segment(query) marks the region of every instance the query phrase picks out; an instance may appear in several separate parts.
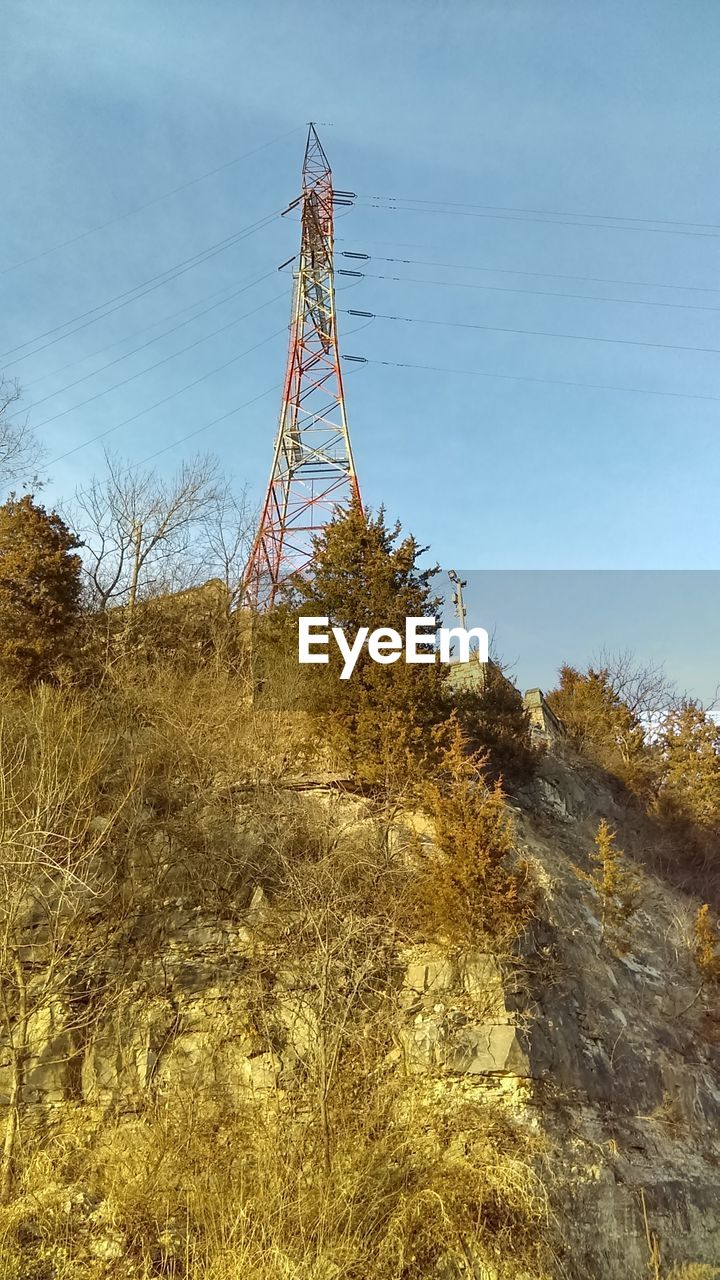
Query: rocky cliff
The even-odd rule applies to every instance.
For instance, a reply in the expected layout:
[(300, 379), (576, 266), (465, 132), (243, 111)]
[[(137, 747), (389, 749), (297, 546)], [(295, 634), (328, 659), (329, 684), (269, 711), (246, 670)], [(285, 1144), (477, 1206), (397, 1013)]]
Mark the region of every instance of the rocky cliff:
[[(373, 1089), (393, 1096), (381, 1125), (392, 1126), (410, 1103), (428, 1119), (461, 1107), (464, 1118), (444, 1145), (444, 1157), (460, 1142), (471, 1161), (473, 1109), (500, 1126), (490, 1157), (500, 1169), (504, 1152), (530, 1180), (526, 1212), (496, 1230), (492, 1245), (458, 1263), (453, 1254), (428, 1261), (427, 1276), (553, 1276), (592, 1280), (636, 1280), (694, 1263), (686, 1276), (720, 1277), (720, 1008), (717, 991), (702, 983), (692, 956), (691, 922), (698, 903), (675, 887), (658, 866), (652, 826), (596, 772), (568, 760), (561, 749), (548, 751), (533, 782), (512, 803), (517, 849), (529, 862), (539, 894), (535, 921), (514, 953), (499, 954), (398, 940), (385, 947), (381, 931), (367, 941), (357, 911), (339, 941), (306, 885), (292, 920), (276, 921), (272, 879), (259, 871), (227, 905), (166, 898), (134, 926), (126, 979), (109, 1007), (81, 1025), (66, 1001), (51, 998), (30, 1018), (23, 1087), (22, 1142), (43, 1148), (69, 1116), (97, 1149), (111, 1127), (150, 1160), (143, 1115), (204, 1100), (214, 1113), (243, 1115), (250, 1103), (275, 1116), (301, 1079), (317, 1125), (327, 1125), (325, 1160), (332, 1160), (327, 1102), (347, 1088), (347, 1108), (367, 1106), (367, 1076), (375, 1071)], [(5, 1275), (61, 1275), (61, 1270), (22, 1270), (44, 1232), (37, 1215), (56, 1220), (60, 1198), (87, 1274), (193, 1274), (183, 1224), (177, 1216), (158, 1226), (147, 1272), (135, 1260), (130, 1219), (109, 1211), (109, 1180), (59, 1169), (56, 1156), (22, 1210), (34, 1224)], [(598, 897), (589, 877), (589, 855), (599, 818), (607, 817), (641, 876), (639, 905), (624, 949), (603, 935)], [(293, 809), (332, 829), (332, 848), (349, 865), (378, 835), (373, 803), (310, 782), (293, 794)], [(398, 813), (385, 833), (387, 849), (403, 849), (409, 829), (429, 848), (433, 832), (416, 814)], [(512, 1263), (511, 1234), (527, 1229), (529, 1220), (546, 1246), (540, 1262)], [(236, 796), (234, 837), (245, 850), (268, 839)], [(279, 1269), (271, 1274), (324, 1277), (360, 1274), (336, 1260), (324, 1269)], [(0, 1103), (9, 1103), (10, 1066), (0, 1068)], [(421, 1275), (407, 1263), (382, 1274)], [(43, 948), (40, 934), (26, 945)]]

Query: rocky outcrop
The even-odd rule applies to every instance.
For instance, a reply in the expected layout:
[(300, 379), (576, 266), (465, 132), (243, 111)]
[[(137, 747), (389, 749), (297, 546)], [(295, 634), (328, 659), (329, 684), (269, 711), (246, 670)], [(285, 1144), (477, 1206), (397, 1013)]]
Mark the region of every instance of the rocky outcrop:
[[(617, 825), (619, 842), (644, 866), (652, 831), (598, 777), (549, 753), (532, 787), (514, 807), (518, 849), (533, 867), (542, 897), (537, 919), (514, 962), (481, 951), (422, 946), (400, 948), (386, 963), (394, 1030), (387, 1064), (411, 1077), (430, 1077), (439, 1089), (494, 1096), (519, 1122), (547, 1132), (555, 1146), (559, 1193), (552, 1212), (560, 1219), (566, 1252), (557, 1275), (600, 1280), (638, 1280), (648, 1275), (648, 1233), (657, 1238), (666, 1264), (687, 1262), (715, 1265), (720, 1259), (720, 1011), (717, 994), (702, 986), (693, 963), (689, 927), (696, 904), (645, 870), (640, 903), (626, 950), (602, 936), (597, 897), (588, 877), (588, 853), (601, 815)], [(176, 1089), (205, 1092), (239, 1106), (248, 1096), (271, 1095), (312, 1055), (319, 1031), (313, 1007), (304, 996), (302, 971), (288, 971), (278, 953), (267, 960), (265, 1000), (273, 1015), (259, 1020), (249, 978), (271, 904), (258, 887), (241, 920), (224, 921), (216, 914), (169, 904), (161, 951), (153, 952), (107, 1018), (89, 1034), (70, 1028), (62, 1004), (49, 1004), (31, 1019), (25, 1077), (26, 1103), (37, 1108), (70, 1100), (102, 1108), (131, 1108)], [(361, 800), (345, 800), (345, 829), (361, 826), (367, 817)], [(0, 1104), (8, 1102), (9, 1067), (0, 1067)]]

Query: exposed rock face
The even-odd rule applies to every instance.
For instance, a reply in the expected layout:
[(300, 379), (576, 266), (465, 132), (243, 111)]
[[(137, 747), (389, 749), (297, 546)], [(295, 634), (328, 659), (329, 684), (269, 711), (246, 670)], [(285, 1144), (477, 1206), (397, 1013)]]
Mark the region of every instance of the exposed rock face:
[(501, 974), (492, 956), (478, 953), (451, 956), (428, 948), (410, 959), (404, 975), (400, 1003), (410, 1020), (399, 1029), (408, 1070), (421, 1073), (436, 1070), (448, 1075), (491, 1076), (507, 1074), (519, 1077), (530, 1077), (529, 1062), (512, 1015), (507, 1011)]
[[(648, 1275), (648, 1250), (642, 1207), (666, 1261), (717, 1264), (720, 1259), (720, 1013), (717, 994), (701, 988), (689, 946), (689, 925), (695, 904), (649, 873), (644, 876), (641, 904), (626, 953), (601, 936), (598, 900), (588, 880), (588, 855), (600, 815), (617, 825), (619, 842), (630, 856), (652, 837), (638, 816), (627, 812), (595, 776), (568, 768), (560, 756), (548, 755), (537, 779), (515, 811), (519, 849), (534, 867), (543, 894), (538, 920), (515, 967), (482, 952), (411, 946), (392, 958), (390, 987), (395, 993), (395, 1062), (411, 1075), (431, 1075), (440, 1087), (487, 1091), (525, 1123), (547, 1130), (557, 1144), (562, 1190), (555, 1207), (569, 1251), (559, 1275), (598, 1280), (640, 1280)], [(313, 1051), (318, 1026), (303, 993), (302, 975), (275, 965), (271, 1019), (259, 1026), (245, 978), (259, 922), (272, 907), (258, 888), (241, 923), (169, 907), (162, 956), (151, 960), (105, 1024), (88, 1038), (68, 1029), (62, 1007), (50, 1005), (30, 1025), (25, 1101), (37, 1105), (80, 1099), (95, 1106), (130, 1106), (174, 1088), (203, 1089), (239, 1105), (249, 1094), (270, 1093)], [(8, 1068), (0, 1069), (0, 1104), (8, 1101)], [(348, 819), (363, 823), (362, 804), (348, 801)]]
[(567, 1231), (575, 1243), (575, 1265), (598, 1277), (646, 1276), (649, 1258), (641, 1205), (644, 1198), (648, 1220), (668, 1260), (720, 1263), (720, 1010), (717, 993), (703, 989), (691, 955), (691, 922), (695, 905), (650, 874), (643, 877), (639, 914), (633, 919), (627, 952), (602, 940), (597, 897), (585, 878), (593, 835), (601, 815), (618, 827), (620, 841), (629, 854), (646, 852), (651, 833), (589, 774), (584, 779), (550, 756), (536, 783), (540, 806), (556, 820), (549, 826), (536, 814), (517, 814), (523, 848), (547, 878), (546, 915), (529, 962), (526, 998), (535, 1002), (528, 1035), (530, 1068), (544, 1125), (559, 1134), (574, 1184), (572, 1211), (567, 1216)]

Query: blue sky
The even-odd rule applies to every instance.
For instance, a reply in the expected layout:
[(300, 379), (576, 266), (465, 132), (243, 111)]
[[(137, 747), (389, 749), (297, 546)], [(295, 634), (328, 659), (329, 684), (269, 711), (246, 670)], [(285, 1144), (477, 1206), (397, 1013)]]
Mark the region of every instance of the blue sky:
[[(720, 574), (717, 570), (565, 571), (468, 571), (462, 572), (468, 626), (485, 626), (493, 638), (493, 647), (521, 689), (532, 687), (552, 688), (561, 662), (582, 668), (589, 662), (602, 667), (612, 655), (632, 653), (640, 664), (663, 668), (678, 694), (699, 698), (720, 715)], [(458, 625), (451, 603), (453, 589), (443, 574), (436, 580), (447, 602), (446, 615), (448, 625)]]
[[(720, 455), (720, 353), (673, 348), (720, 348), (720, 186), (718, 156), (720, 10), (714, 0), (620, 3), (589, 0), (366, 0), (246, 2), (6, 0), (3, 10), (1, 268), (35, 258), (1, 275), (0, 351), (17, 346), (280, 210), (297, 193), (307, 120), (316, 119), (339, 186), (358, 192), (358, 204), (337, 220), (338, 249), (371, 253), (366, 279), (340, 289), (338, 306), (415, 318), (415, 324), (377, 320), (366, 327), (341, 312), (342, 349), (370, 361), (347, 370), (348, 411), (363, 495), (398, 516), (444, 562), (475, 569), (718, 568), (717, 485)], [(30, 416), (54, 459), (102, 431), (122, 456), (139, 461), (162, 449), (156, 465), (169, 470), (195, 448), (208, 449), (259, 499), (267, 477), (285, 356), (290, 280), (274, 269), (297, 250), (298, 223), (277, 219), (162, 287), (15, 364), (33, 345), (5, 358), (6, 372), (22, 381)], [(100, 443), (54, 463), (48, 497), (66, 496), (103, 463)], [(64, 392), (59, 389), (263, 275), (268, 277), (152, 345)], [(224, 331), (119, 388), (98, 394), (222, 326)], [(56, 251), (35, 255), (149, 201), (152, 205)], [(502, 378), (386, 367), (373, 360), (473, 370)], [(258, 152), (162, 200), (162, 194), (261, 146)], [(553, 380), (642, 388), (642, 393), (553, 385)], [(178, 446), (174, 442), (226, 413), (225, 420)], [(405, 202), (455, 202), (439, 214)], [(177, 396), (178, 389), (224, 363), (228, 366)], [(399, 197), (399, 208), (375, 207), (374, 196)], [(539, 330), (622, 342), (536, 336)]]

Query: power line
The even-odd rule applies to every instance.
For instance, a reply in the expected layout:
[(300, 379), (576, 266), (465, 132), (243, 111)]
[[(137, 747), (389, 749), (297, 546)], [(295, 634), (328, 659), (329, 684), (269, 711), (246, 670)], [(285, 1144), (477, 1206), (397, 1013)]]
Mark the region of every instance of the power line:
[[(720, 293), (720, 289), (703, 286), (696, 286), (654, 281), (642, 281), (551, 272), (529, 271), (517, 269), (463, 264), (463, 269), (501, 274), (517, 275), (538, 278), (568, 280), (585, 283), (597, 283), (636, 287), (678, 290), (687, 292)], [(367, 244), (392, 245), (399, 247), (410, 247), (416, 249), (428, 249), (434, 252), (443, 252), (437, 246), (392, 240), (363, 240)], [(416, 262), (420, 260), (398, 259), (378, 259), (383, 261)], [(460, 266), (460, 264), (443, 264), (426, 262), (422, 265)], [(339, 238), (337, 242), (348, 242)], [(347, 256), (346, 250), (342, 256)], [(376, 255), (366, 255), (370, 258)]]
[[(198, 428), (175, 440), (142, 459), (120, 470), (119, 475), (130, 475), (139, 468), (190, 439), (207, 430), (241, 410), (257, 402), (275, 390), (281, 389), (281, 383), (268, 388), (263, 392)], [(78, 490), (78, 496), (89, 493), (87, 489)]]
[[(257, 277), (244, 286), (236, 290), (219, 302), (213, 304), (189, 317), (127, 352), (119, 356), (68, 384), (31, 403), (28, 408), (33, 409), (53, 398), (112, 367), (138, 353), (164, 338), (178, 331), (184, 327), (228, 302), (271, 276), (277, 275), (274, 269), (261, 276)], [(285, 294), (276, 296), (272, 301)], [(247, 317), (238, 317), (242, 319)]]
[[(21, 361), (68, 337), (98, 320), (110, 315), (174, 279), (268, 225), (278, 217), (281, 211), (275, 211), (238, 232), (142, 283), (44, 332), (0, 354), (0, 358), (4, 358), (40, 339), (55, 334), (79, 320), (85, 321), (14, 361), (9, 367), (13, 367)], [(101, 310), (103, 315), (97, 315)]]
[[(280, 214), (276, 211), (227, 238), (140, 284), (72, 318), (0, 355), (2, 358), (62, 329), (86, 317), (91, 318), (55, 338), (14, 361), (10, 367), (60, 341), (99, 319), (103, 319), (181, 275), (236, 243), (268, 225)], [(109, 305), (116, 302), (116, 306)]]
[(130, 375), (116, 384), (99, 391), (84, 401), (69, 407), (36, 424), (38, 430), (66, 415), (95, 401), (105, 395), (126, 385), (135, 379), (162, 366), (211, 338), (230, 329), (286, 295), (284, 291), (242, 316), (236, 318), (208, 334), (202, 336), (183, 348), (166, 356), (149, 366)]
[[(186, 313), (215, 298), (220, 299), (216, 306), (222, 306), (223, 302), (231, 299), (235, 294), (224, 287), (200, 298), (191, 303), (176, 309), (157, 318), (149, 324), (134, 330), (120, 338), (108, 343), (39, 376), (35, 377), (30, 385), (30, 390), (43, 381), (79, 364), (83, 363), (97, 355), (130, 341), (134, 338), (155, 328), (167, 320)], [(188, 318), (188, 323), (205, 313), (200, 311)], [(224, 294), (225, 298), (220, 297)]]
[[(533, 296), (551, 297), (648, 306), (716, 312), (720, 311), (720, 306), (712, 306), (627, 298), (609, 298), (596, 295), (589, 295), (543, 290), (532, 290), (485, 284), (471, 284), (463, 282), (429, 281), (418, 281), (408, 277), (409, 282), (424, 283), (481, 289), (485, 291), (503, 292)], [(376, 261), (409, 265), (425, 265), (433, 267), (477, 271), (491, 271), (495, 268), (476, 267), (469, 264), (450, 263), (379, 256), (372, 255), (372, 260)], [(532, 276), (541, 276), (545, 273), (515, 272), (503, 272), (507, 274), (516, 274)], [(369, 278), (377, 278), (404, 281), (405, 277), (370, 276)], [(569, 276), (556, 278), (579, 279), (585, 278)], [(618, 281), (608, 281), (608, 283), (623, 283)], [(343, 253), (343, 256), (356, 257)]]
[(149, 462), (208, 429), (243, 409), (257, 402), (274, 391), (282, 390), (283, 383), (276, 383), (258, 395), (202, 426), (190, 432), (142, 459), (128, 468), (120, 474), (128, 474), (138, 467), (145, 465)]
[(139, 462), (134, 465), (142, 468), (148, 462), (153, 462), (164, 453), (169, 453), (170, 449), (176, 449), (179, 444), (183, 444), (192, 439), (196, 435), (200, 435), (202, 431), (208, 431), (211, 427), (216, 425), (244, 408), (248, 408), (273, 392), (278, 392), (283, 388), (283, 383), (276, 383), (271, 387), (267, 388), (257, 396), (242, 404), (238, 404), (226, 413), (214, 418), (212, 422), (206, 422), (205, 426), (200, 426), (194, 431), (188, 431), (187, 435), (183, 435), (177, 440), (165, 445)]
[(590, 214), (574, 211), (501, 206), (436, 199), (431, 200), (408, 197), (373, 195), (364, 198), (393, 201), (401, 201), (408, 204), (433, 205), (441, 204), (452, 207), (474, 209), (494, 212), (531, 214), (536, 215), (596, 219), (607, 221), (657, 223), (667, 226), (700, 228), (720, 230), (720, 224), (700, 223), (687, 220), (671, 220), (654, 217), (649, 218), (630, 215), (615, 215), (595, 212)]
[(273, 138), (256, 148), (230, 160), (187, 181), (153, 198), (102, 223), (89, 228), (62, 242), (57, 243), (35, 254), (0, 269), (0, 274), (5, 274), (31, 262), (36, 261), (60, 249), (64, 248), (122, 221), (190, 187), (231, 167), (269, 147), (299, 132), (302, 125)]
[(90, 445), (104, 438), (155, 409), (162, 406), (186, 391), (198, 385), (216, 373), (222, 371), (274, 339), (286, 331), (286, 326), (283, 327), (245, 351), (233, 357), (219, 366), (212, 369), (151, 405), (137, 412), (114, 426), (103, 431), (77, 445), (52, 459), (47, 465), (52, 466)]
[(670, 227), (641, 227), (599, 222), (584, 222), (563, 218), (552, 219), (520, 214), (479, 212), (472, 210), (449, 208), (431, 208), (402, 203), (395, 197), (381, 197), (386, 203), (377, 203), (378, 198), (366, 197), (357, 197), (365, 206), (390, 211), (416, 212), (452, 216), (472, 217), (480, 219), (538, 223), (551, 226), (571, 226), (601, 229), (705, 238), (720, 238), (720, 231), (681, 230)]
[[(560, 332), (544, 331), (488, 325), (468, 322), (456, 322), (437, 320), (424, 317), (411, 317), (379, 313), (362, 312), (363, 316), (372, 314), (374, 318), (409, 323), (415, 323), (446, 327), (455, 327), (493, 332), (530, 336), (537, 336), (580, 341), (597, 342), (606, 344), (627, 345), (701, 353), (720, 354), (720, 348), (704, 347), (666, 343), (648, 342), (640, 340), (615, 338)], [(420, 283), (436, 283), (434, 282), (416, 282)], [(348, 313), (354, 313), (347, 309)]]
[(207, 430), (260, 400), (274, 391), (281, 389), (282, 384), (278, 382), (258, 395), (214, 419), (201, 427), (196, 429), (174, 441), (141, 460), (136, 466), (142, 466), (190, 439)]
[(344, 357), (365, 363), (390, 367), (472, 376), (496, 380), (534, 383), (547, 385), (620, 392), (665, 397), (720, 402), (720, 396), (696, 393), (689, 393), (605, 384), (597, 384), (574, 380), (544, 378), (515, 374), (505, 374), (476, 370), (453, 368), (414, 363), (383, 360), (366, 357)]

